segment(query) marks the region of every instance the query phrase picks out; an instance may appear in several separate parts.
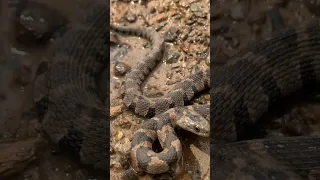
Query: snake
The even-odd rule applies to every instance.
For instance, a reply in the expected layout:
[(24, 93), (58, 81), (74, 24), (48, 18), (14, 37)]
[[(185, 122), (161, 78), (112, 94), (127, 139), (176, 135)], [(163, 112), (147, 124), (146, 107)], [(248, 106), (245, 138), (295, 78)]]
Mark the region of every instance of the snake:
[[(76, 154), (83, 164), (90, 165), (99, 170), (106, 170), (109, 166), (109, 154), (107, 150), (109, 147), (109, 133), (106, 131), (109, 126), (107, 107), (103, 102), (99, 95), (99, 88), (97, 84), (97, 79), (99, 76), (108, 65), (108, 53), (109, 25), (105, 18), (107, 13), (106, 3), (98, 0), (89, 3), (82, 17), (81, 23), (73, 25), (62, 37), (53, 42), (49, 48), (48, 53), (49, 60), (41, 62), (36, 73), (36, 78), (34, 84), (35, 103), (38, 111), (44, 133), (53, 143), (58, 145), (60, 149)], [(138, 78), (131, 82), (137, 75), (141, 81), (141, 73), (136, 70), (142, 70), (146, 75), (153, 68), (157, 61), (155, 57), (160, 57), (163, 52), (153, 53), (154, 56), (149, 56), (126, 76), (125, 86), (127, 95), (124, 99), (125, 104), (133, 99), (133, 103), (127, 106), (135, 108), (135, 113), (149, 117), (162, 113), (166, 110), (179, 105), (184, 105), (186, 100), (191, 99), (193, 91), (199, 91), (209, 87), (209, 75), (201, 72), (186, 79), (187, 83), (181, 83), (171, 95), (162, 99), (153, 100), (147, 102), (156, 102), (155, 106), (149, 105), (143, 105), (147, 99), (140, 96), (137, 90), (133, 98), (127, 94), (133, 92)], [(183, 110), (176, 109), (163, 115), (170, 115), (174, 123), (192, 131), (195, 128), (194, 132), (200, 135), (209, 136), (208, 122), (204, 117), (200, 115), (203, 112), (209, 113), (208, 107), (196, 112), (192, 109), (200, 109), (196, 107)], [(162, 49), (163, 41), (155, 34), (153, 29), (141, 27), (129, 27), (130, 31), (137, 34), (141, 33), (148, 38), (154, 38), (152, 42), (155, 49)], [(174, 161), (181, 157), (181, 150), (174, 152), (170, 150), (171, 154), (164, 150), (162, 157), (166, 157), (165, 164), (170, 165)], [(165, 140), (165, 144), (175, 140), (172, 134), (173, 129), (168, 129), (164, 135), (158, 137), (164, 138), (169, 137)], [(165, 119), (158, 122), (158, 128), (169, 126), (172, 127), (175, 125), (169, 124)], [(138, 154), (137, 158), (140, 165), (141, 156), (139, 148), (134, 148)], [(117, 31), (124, 32), (127, 28), (118, 26)], [(149, 114), (144, 114), (147, 110), (139, 107), (148, 107)], [(195, 114), (187, 116), (185, 113), (191, 111)], [(110, 25), (110, 29), (115, 29), (115, 25)], [(155, 165), (159, 164), (163, 164), (160, 159)], [(174, 118), (172, 112), (177, 112)], [(142, 98), (137, 101), (136, 98)], [(190, 119), (192, 115), (194, 119)]]
[(34, 99), (39, 118), (42, 126), (43, 133), (52, 143), (58, 145), (59, 150), (68, 152), (76, 157), (84, 165), (90, 166), (97, 170), (109, 170), (109, 154), (108, 150), (110, 146), (110, 137), (108, 129), (110, 126), (108, 107), (99, 96), (100, 89), (96, 81), (99, 76), (109, 65), (108, 45), (109, 37), (109, 24), (106, 18), (108, 14), (108, 5), (106, 1), (100, 0), (94, 0), (87, 3), (86, 9), (79, 19), (79, 23), (71, 25), (71, 28), (62, 36), (52, 43), (47, 50), (47, 56), (41, 61), (36, 72), (34, 83)]
[[(151, 52), (141, 58), (135, 67), (131, 71), (127, 73), (121, 87), (121, 92), (123, 99), (123, 104), (137, 114), (147, 118), (152, 118), (145, 121), (140, 128), (134, 135), (131, 145), (130, 155), (131, 165), (136, 172), (145, 172), (149, 174), (159, 174), (169, 172), (176, 175), (181, 172), (182, 154), (182, 150), (181, 143), (174, 130), (176, 126), (200, 136), (205, 137), (209, 137), (210, 117), (209, 105), (194, 105), (186, 106), (193, 98), (197, 94), (209, 89), (210, 85), (210, 73), (209, 69), (203, 70), (199, 70), (192, 74), (182, 81), (175, 84), (169, 93), (161, 97), (153, 98), (146, 97), (141, 90), (141, 85), (160, 62), (164, 53), (165, 48), (164, 37), (151, 27), (135, 26), (122, 26), (111, 23), (110, 28), (112, 31), (126, 35), (133, 35), (142, 37), (151, 41), (152, 47)], [(159, 154), (152, 150), (152, 145), (157, 138), (163, 149)]]
[[(247, 164), (250, 155), (257, 160), (259, 154), (250, 147), (246, 147), (240, 144), (224, 143), (241, 139), (245, 129), (259, 120), (268, 109), (282, 98), (300, 90), (316, 88), (319, 84), (320, 70), (320, 61), (318, 57), (320, 21), (316, 20), (304, 27), (298, 28), (288, 28), (270, 39), (259, 43), (238, 54), (236, 58), (214, 72), (204, 71), (199, 71), (176, 85), (170, 93), (160, 98), (148, 98), (143, 96), (140, 89), (142, 82), (154, 67), (162, 53), (157, 51), (156, 56), (148, 55), (126, 77), (124, 85), (124, 104), (142, 116), (151, 117), (135, 137), (142, 137), (137, 139), (132, 149), (137, 164), (143, 164), (139, 168), (148, 168), (152, 163), (160, 164), (159, 158), (165, 165), (171, 159), (177, 160), (182, 151), (174, 152), (176, 141), (173, 130), (168, 130), (166, 134), (157, 138), (164, 137), (164, 146), (173, 149), (173, 155), (168, 157), (167, 151), (162, 152), (164, 156), (154, 153), (150, 153), (149, 145), (138, 147), (140, 143), (150, 144), (153, 140), (156, 129), (157, 136), (163, 132), (159, 127), (175, 126), (167, 120), (174, 119), (174, 123), (184, 125), (189, 124), (178, 120), (194, 121), (202, 113), (191, 113), (187, 113), (185, 104), (193, 98), (195, 94), (205, 89), (210, 88), (211, 101), (210, 114), (215, 115), (210, 117), (210, 134), (212, 143), (211, 154), (215, 159), (211, 163), (211, 177), (220, 177), (217, 179), (228, 179), (231, 175), (219, 171), (232, 167), (242, 168), (254, 163), (253, 159)], [(99, 89), (95, 80), (108, 65), (108, 23), (105, 19), (107, 12), (107, 3), (102, 1), (89, 2), (81, 24), (76, 25), (53, 43), (49, 49), (50, 54), (49, 61), (41, 63), (36, 74), (35, 85), (35, 100), (41, 118), (43, 130), (48, 137), (61, 148), (68, 147), (67, 149), (79, 155), (81, 162), (104, 170), (109, 167), (109, 155), (106, 150), (109, 146), (109, 134), (106, 130), (109, 126), (107, 107), (98, 96)], [(318, 137), (307, 137), (303, 139), (297, 138), (281, 140), (272, 140), (277, 146), (267, 146), (270, 140), (254, 141), (269, 151), (261, 151), (269, 155), (283, 157), (283, 162), (294, 161), (296, 152), (300, 150), (304, 152), (313, 152), (312, 156), (308, 153), (296, 160), (301, 163), (291, 163), (299, 170), (308, 171), (312, 169), (303, 163), (313, 161), (317, 166)], [(282, 168), (260, 166), (254, 166), (251, 177), (257, 178), (271, 176), (267, 173), (273, 171), (272, 177), (279, 179), (300, 179), (292, 173), (284, 173), (283, 169), (291, 170), (286, 165)], [(155, 47), (162, 47), (161, 40), (150, 36), (149, 30), (145, 32), (145, 37), (150, 39)], [(233, 153), (222, 153), (229, 149), (236, 149)], [(142, 157), (141, 152), (146, 152), (147, 157)], [(282, 154), (278, 151), (280, 145), (283, 149)], [(209, 82), (210, 73), (212, 82)], [(137, 30), (134, 34), (140, 34)], [(233, 155), (239, 159), (232, 158)], [(297, 151), (292, 150), (297, 147)]]
[(320, 60), (319, 56), (320, 42), (320, 20), (313, 20), (299, 27), (286, 27), (273, 33), (272, 37), (255, 43), (240, 51), (224, 65), (211, 73), (210, 101), (211, 121), (210, 131), (211, 143), (211, 178), (216, 179), (297, 179), (306, 179), (312, 177), (319, 177), (318, 170), (320, 166), (319, 136), (283, 137), (264, 139), (248, 140), (249, 134), (268, 112), (278, 105), (295, 96), (304, 95), (319, 90), (320, 74)]

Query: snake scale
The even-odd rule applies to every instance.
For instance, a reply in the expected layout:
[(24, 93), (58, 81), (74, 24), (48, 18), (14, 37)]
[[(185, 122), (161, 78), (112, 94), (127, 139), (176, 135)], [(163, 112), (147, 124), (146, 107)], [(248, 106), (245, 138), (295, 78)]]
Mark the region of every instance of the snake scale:
[[(209, 129), (210, 125), (208, 121), (210, 117), (209, 105), (198, 105), (184, 106), (191, 101), (194, 96), (210, 87), (210, 73), (208, 69), (204, 71), (198, 71), (192, 74), (182, 81), (174, 85), (170, 92), (162, 97), (154, 98), (148, 98), (142, 94), (141, 87), (146, 78), (161, 60), (165, 49), (164, 42), (164, 38), (152, 28), (137, 26), (121, 26), (113, 24), (110, 27), (112, 31), (123, 34), (140, 36), (151, 41), (152, 47), (151, 52), (144, 56), (132, 70), (126, 74), (124, 82), (122, 86), (123, 103), (137, 114), (148, 118), (153, 117), (152, 119), (147, 120), (135, 134), (131, 146), (131, 164), (134, 170), (138, 172), (146, 172), (150, 174), (159, 174), (169, 171), (173, 174), (178, 174), (181, 170), (181, 164), (182, 150), (181, 143), (177, 137), (173, 128), (177, 126), (201, 136), (205, 137), (209, 137)], [(158, 138), (163, 150), (159, 153), (155, 153), (152, 149), (152, 144)]]
[(245, 141), (249, 132), (270, 109), (293, 95), (300, 95), (304, 93), (319, 90), (320, 74), (320, 20), (315, 20), (301, 27), (295, 28), (287, 27), (274, 34), (271, 38), (257, 43), (240, 52), (226, 64), (211, 74), (210, 102), (211, 122), (210, 132), (211, 140), (211, 178), (216, 179), (283, 179), (298, 179), (319, 178), (320, 158), (320, 140), (319, 136), (301, 137), (283, 137), (275, 139), (269, 139)]
[[(61, 148), (79, 155), (80, 159), (83, 164), (93, 165), (96, 169), (104, 170), (108, 169), (108, 162), (109, 135), (107, 130), (109, 123), (106, 107), (99, 96), (99, 89), (96, 80), (108, 64), (107, 45), (109, 37), (108, 24), (106, 20), (107, 6), (104, 2), (98, 0), (89, 3), (81, 23), (75, 25), (64, 35), (53, 43), (49, 49), (50, 55), (49, 62), (42, 62), (38, 69), (35, 82), (35, 101), (39, 111), (44, 132), (51, 140)], [(209, 88), (209, 71), (204, 72), (200, 71), (178, 84), (169, 96), (163, 98), (153, 99), (145, 98), (140, 92), (141, 81), (155, 66), (159, 62), (157, 58), (162, 56), (164, 45), (163, 41), (153, 29), (141, 27), (123, 27), (111, 25), (111, 29), (121, 32), (125, 31), (151, 39), (155, 50), (140, 63), (126, 76), (125, 85), (125, 95), (124, 102), (129, 108), (133, 108), (137, 114), (148, 117), (152, 117), (157, 114), (162, 115), (153, 118), (149, 124), (160, 118), (171, 117), (172, 123), (162, 119), (152, 125), (157, 125), (157, 128), (144, 126), (146, 131), (139, 131), (148, 137), (151, 130), (159, 130), (163, 127), (163, 134), (158, 136), (165, 141), (164, 147), (169, 147), (169, 151), (164, 150), (162, 154), (153, 156), (159, 160), (143, 156), (140, 151), (144, 151), (147, 146), (137, 148), (134, 143), (132, 149), (138, 153), (134, 156), (141, 167), (147, 166), (146, 173), (151, 168), (161, 168), (152, 171), (157, 174), (167, 171), (166, 167), (177, 161), (181, 155), (181, 149), (175, 149), (170, 143), (177, 140), (172, 127), (177, 125), (203, 136), (209, 136), (209, 125), (208, 121), (209, 107), (197, 106), (183, 107), (172, 109), (165, 113), (160, 114), (173, 107), (182, 106), (193, 97), (195, 93)], [(138, 134), (133, 142), (140, 143), (145, 138)], [(154, 141), (155, 136), (149, 136)], [(154, 163), (153, 165), (148, 165), (149, 162)], [(177, 146), (181, 146), (179, 140)]]
[[(154, 67), (162, 53), (162, 42), (152, 38), (148, 32), (144, 36), (152, 41), (155, 48), (156, 56), (151, 53), (134, 69), (126, 77), (124, 88), (124, 103), (138, 114), (153, 118), (146, 122), (133, 140), (132, 157), (136, 158), (138, 169), (148, 170), (155, 158), (155, 164), (160, 163), (162, 153), (163, 157), (162, 162), (167, 165), (169, 160), (178, 160), (180, 149), (174, 153), (175, 137), (173, 129), (166, 131), (166, 135), (159, 136), (163, 131), (158, 127), (175, 126), (169, 120), (174, 119), (174, 123), (185, 125), (180, 120), (202, 119), (201, 113), (191, 107), (182, 108), (195, 94), (211, 86), (211, 100), (212, 104), (210, 110), (213, 115), (211, 119), (212, 155), (213, 161), (211, 161), (212, 170), (211, 178), (224, 179), (239, 179), (236, 173), (247, 172), (251, 173), (243, 176), (244, 178), (259, 179), (299, 179), (311, 173), (319, 163), (319, 137), (288, 138), (284, 139), (240, 142), (225, 144), (220, 142), (240, 140), (244, 129), (253, 124), (278, 100), (299, 90), (305, 88), (309, 89), (318, 86), (320, 74), (320, 61), (318, 56), (320, 35), (320, 21), (314, 21), (306, 26), (298, 29), (289, 28), (271, 39), (260, 43), (239, 54), (236, 59), (211, 74), (211, 84), (209, 80), (209, 71), (199, 71), (182, 82), (177, 84), (172, 92), (161, 98), (152, 99), (143, 96), (140, 89), (142, 82)], [(107, 12), (107, 3), (92, 2), (86, 11), (83, 22), (70, 30), (60, 39), (53, 44), (50, 49), (52, 53), (49, 63), (42, 63), (38, 70), (35, 85), (36, 93), (35, 101), (41, 112), (43, 130), (50, 138), (54, 142), (62, 147), (66, 146), (70, 149), (79, 154), (82, 163), (94, 165), (96, 169), (105, 169), (109, 165), (108, 159), (109, 135), (106, 129), (109, 127), (108, 114), (103, 103), (98, 97), (98, 89), (95, 80), (106, 66), (109, 59), (107, 55), (108, 23), (105, 19)], [(158, 137), (165, 137), (162, 145), (174, 151), (165, 150), (159, 154), (149, 154), (150, 143), (155, 139), (155, 130)], [(271, 161), (271, 165), (262, 165), (267, 160)], [(281, 159), (283, 161), (273, 161), (272, 158)], [(199, 106), (198, 110), (208, 109)], [(192, 113), (185, 114), (189, 108)], [(228, 169), (233, 173), (224, 173)], [(200, 132), (197, 127), (194, 132)], [(139, 35), (139, 31), (132, 33)], [(296, 159), (297, 154), (302, 155)], [(172, 152), (172, 157), (167, 153)]]
[(102, 0), (89, 1), (84, 13), (79, 19), (81, 23), (73, 25), (71, 29), (59, 39), (58, 39), (48, 48), (48, 61), (41, 62), (37, 71), (34, 85), (36, 106), (39, 111), (41, 121), (44, 134), (48, 136), (52, 142), (58, 145), (61, 150), (71, 151), (72, 154), (76, 154), (83, 164), (90, 165), (99, 170), (108, 170), (109, 164), (109, 133), (108, 128), (110, 127), (107, 107), (98, 96), (99, 90), (96, 80), (103, 70), (109, 66), (108, 44), (109, 38), (109, 24), (106, 18), (108, 14), (107, 2)]

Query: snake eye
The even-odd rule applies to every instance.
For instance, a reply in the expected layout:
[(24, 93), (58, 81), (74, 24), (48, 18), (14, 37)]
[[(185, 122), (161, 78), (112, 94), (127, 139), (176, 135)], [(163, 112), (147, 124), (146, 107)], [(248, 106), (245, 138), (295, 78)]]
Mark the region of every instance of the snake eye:
[(196, 132), (199, 132), (200, 130), (198, 126), (196, 126), (195, 129)]

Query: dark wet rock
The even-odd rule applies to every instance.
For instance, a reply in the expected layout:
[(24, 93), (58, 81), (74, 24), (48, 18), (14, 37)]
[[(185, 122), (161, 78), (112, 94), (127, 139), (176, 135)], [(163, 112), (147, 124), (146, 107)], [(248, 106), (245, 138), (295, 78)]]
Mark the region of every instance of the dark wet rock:
[(309, 11), (311, 13), (318, 17), (320, 17), (320, 1), (314, 0), (303, 0), (303, 2), (306, 7)]
[(194, 24), (197, 20), (198, 19), (194, 16), (191, 17), (190, 16), (186, 22), (186, 25), (190, 25)]
[[(197, 25), (203, 27), (201, 26), (205, 26), (209, 23), (208, 22), (207, 20), (203, 18), (199, 18), (197, 21), (196, 25), (197, 23)], [(205, 16), (206, 18), (206, 15)]]
[(56, 38), (64, 34), (67, 29), (66, 26), (68, 23), (68, 21), (61, 13), (54, 9), (51, 9), (45, 5), (40, 3), (34, 2), (30, 2), (26, 4), (22, 3), (19, 7), (16, 12), (16, 38), (19, 43), (26, 45), (33, 45), (44, 44), (50, 42), (51, 38)]
[(245, 18), (246, 14), (246, 9), (244, 4), (243, 3), (239, 3), (237, 4), (232, 7), (231, 8), (230, 16), (235, 20), (243, 20)]
[(131, 23), (136, 21), (137, 17), (137, 15), (133, 13), (128, 12), (125, 14), (125, 18), (128, 22), (132, 22)]
[(173, 42), (177, 39), (178, 35), (179, 29), (178, 29), (175, 27), (170, 27), (164, 34), (164, 38), (166, 42)]
[(130, 66), (122, 62), (117, 61), (115, 65), (115, 75), (120, 76), (125, 75), (131, 68)]
[(187, 33), (183, 33), (185, 34), (182, 34), (180, 38), (184, 41), (188, 38), (188, 34)]
[(123, 168), (128, 169), (130, 167), (130, 163), (127, 156), (125, 155), (124, 155), (120, 157), (120, 163)]
[(179, 59), (181, 55), (181, 53), (174, 51), (168, 51), (166, 55), (166, 63), (169, 64), (175, 63), (178, 62)]

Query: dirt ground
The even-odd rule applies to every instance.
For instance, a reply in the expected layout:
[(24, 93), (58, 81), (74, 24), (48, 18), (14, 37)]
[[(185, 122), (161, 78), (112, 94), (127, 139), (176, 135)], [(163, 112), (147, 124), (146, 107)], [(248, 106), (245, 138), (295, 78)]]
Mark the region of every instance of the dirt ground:
[[(182, 80), (197, 68), (202, 69), (209, 67), (209, 45), (210, 41), (209, 22), (209, 0), (175, 1), (171, 1), (150, 1), (145, 4), (133, 3), (129, 3), (121, 1), (110, 1), (110, 13), (112, 23), (142, 25), (148, 24), (164, 36), (166, 43), (166, 50), (163, 58), (163, 62), (150, 76), (143, 89), (146, 96), (151, 97), (156, 97), (161, 96), (168, 92), (175, 83)], [(115, 109), (122, 105), (120, 90), (120, 84), (123, 79), (125, 72), (134, 66), (149, 50), (146, 40), (136, 37), (117, 35), (120, 46), (111, 47), (111, 54), (110, 85), (111, 89), (110, 100), (111, 106)], [(130, 168), (128, 156), (131, 141), (134, 133), (145, 119), (137, 116), (130, 111), (119, 108), (117, 113), (111, 120), (111, 179), (120, 179), (126, 169)], [(209, 169), (209, 162), (202, 161), (204, 159), (209, 159), (209, 138), (200, 138), (185, 132), (178, 133), (183, 144), (184, 154), (184, 171), (183, 175), (180, 179), (208, 179)], [(206, 94), (197, 100), (201, 103), (209, 103), (209, 95)], [(193, 148), (201, 156), (202, 160), (198, 161), (191, 149)], [(140, 176), (141, 180), (151, 178), (148, 176)]]
[[(112, 23), (149, 25), (155, 28), (166, 37), (166, 53), (163, 58), (163, 62), (148, 80), (143, 92), (150, 97), (160, 96), (169, 91), (173, 84), (181, 80), (197, 68), (203, 69), (211, 64), (218, 66), (222, 65), (239, 50), (245, 47), (250, 43), (260, 39), (270, 37), (271, 33), (270, 21), (267, 15), (267, 10), (275, 6), (279, 7), (280, 12), (288, 26), (298, 26), (317, 17), (319, 9), (318, 1), (304, 0), (270, 0), (266, 1), (256, 0), (211, 0), (212, 9), (209, 14), (209, 0), (140, 1), (110, 0), (110, 18)], [(14, 53), (24, 57), (15, 59), (0, 67), (0, 164), (0, 179), (25, 180), (60, 180), (77, 179), (88, 172), (66, 156), (53, 153), (55, 149), (41, 135), (41, 127), (33, 110), (32, 93), (32, 79), (40, 58), (44, 55), (45, 47), (39, 47), (35, 48), (22, 46), (13, 41), (12, 45)], [(119, 90), (119, 86), (124, 74), (149, 50), (145, 40), (135, 37), (120, 37), (120, 45), (111, 47), (110, 70), (111, 106), (115, 108), (115, 113), (111, 121), (111, 154), (110, 169), (111, 179), (122, 179), (123, 174), (130, 168), (127, 153), (134, 131), (138, 129), (143, 119), (120, 107), (121, 101)], [(209, 179), (209, 138), (201, 138), (183, 131), (177, 131), (180, 139), (183, 143), (184, 159), (184, 174), (178, 179)], [(56, 9), (71, 22), (75, 22), (77, 17), (85, 7), (81, 6), (81, 0), (64, 1), (60, 0), (51, 1), (39, 0), (39, 2), (47, 3), (50, 8)], [(197, 103), (209, 103), (209, 94), (204, 94), (194, 102)], [(307, 108), (315, 117), (319, 117), (319, 109), (315, 107)], [(211, 51), (209, 54), (209, 42), (211, 38)], [(92, 178), (103, 179), (94, 174)], [(209, 26), (211, 30), (211, 37), (209, 33)], [(32, 69), (25, 71), (25, 67)], [(149, 179), (145, 176), (140, 179)], [(209, 58), (211, 53), (211, 63)]]

